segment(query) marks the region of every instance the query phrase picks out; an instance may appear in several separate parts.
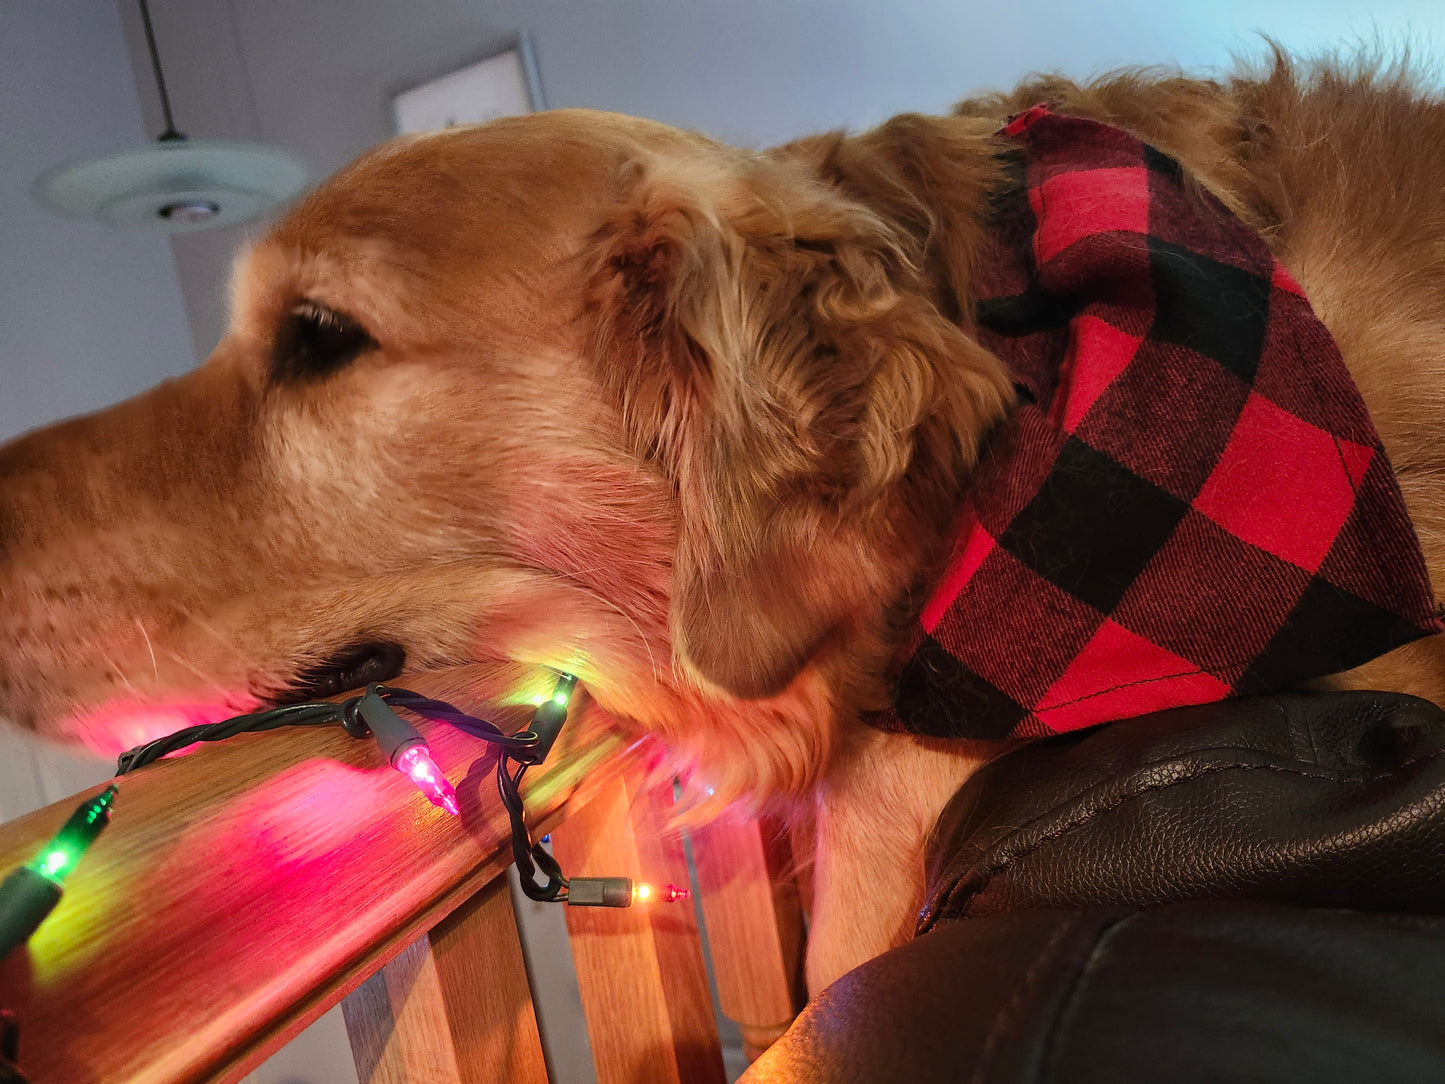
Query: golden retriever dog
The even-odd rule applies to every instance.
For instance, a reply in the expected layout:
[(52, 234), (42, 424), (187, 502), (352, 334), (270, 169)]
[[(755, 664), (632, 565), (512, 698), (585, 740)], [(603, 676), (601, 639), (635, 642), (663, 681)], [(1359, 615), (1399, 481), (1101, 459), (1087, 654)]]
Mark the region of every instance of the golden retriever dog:
[[(125, 404), (28, 435), (0, 451), (0, 711), (23, 727), (113, 751), (191, 720), (407, 675), (475, 705), (542, 666), (576, 672), (605, 712), (656, 737), (721, 801), (741, 796), (815, 810), (814, 909), (808, 972), (813, 989), (908, 936), (923, 887), (922, 847), (939, 808), (992, 748), (877, 731), (859, 719), (888, 701), (887, 666), (937, 569), (981, 440), (1011, 407), (1010, 377), (973, 334), (971, 284), (994, 202), (1016, 183), (996, 132), (1007, 115), (1040, 101), (1127, 128), (1182, 162), (1189, 175), (1265, 236), (1337, 339), (1389, 452), (1437, 588), (1445, 568), (1445, 107), (1398, 74), (1278, 61), (1267, 73), (1220, 82), (1127, 73), (1084, 86), (1048, 79), (940, 116), (903, 115), (861, 135), (829, 134), (755, 153), (653, 122), (586, 111), (552, 112), (388, 142), (319, 187), (237, 260), (231, 329), (200, 368)], [(1445, 656), (1439, 637), (1404, 648), (1335, 682), (1445, 698)]]

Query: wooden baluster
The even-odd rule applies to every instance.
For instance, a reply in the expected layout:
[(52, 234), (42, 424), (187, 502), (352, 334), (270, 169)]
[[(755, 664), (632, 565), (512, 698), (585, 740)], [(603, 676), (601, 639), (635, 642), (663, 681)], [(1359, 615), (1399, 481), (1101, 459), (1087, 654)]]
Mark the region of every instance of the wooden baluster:
[[(721, 1084), (725, 1077), (703, 956), (691, 901), (634, 905), (625, 909), (568, 907), (566, 918), (599, 1084)], [(627, 876), (657, 884), (689, 884), (681, 837), (664, 824), (673, 803), (671, 785), (646, 789), (633, 778), (617, 779), (552, 832), (553, 850), (567, 876)]]
[(803, 975), (803, 920), (798, 891), (789, 874), (791, 858), (787, 835), (780, 824), (731, 810), (711, 824), (693, 831), (694, 857), (721, 1012), (740, 1024), (746, 1057), (751, 1062), (786, 1030), (805, 1002)]
[(343, 1011), (361, 1084), (464, 1084), (492, 1080), (536, 1084), (546, 1084), (547, 1075), (506, 880), (499, 877), (375, 973), (343, 1001)]

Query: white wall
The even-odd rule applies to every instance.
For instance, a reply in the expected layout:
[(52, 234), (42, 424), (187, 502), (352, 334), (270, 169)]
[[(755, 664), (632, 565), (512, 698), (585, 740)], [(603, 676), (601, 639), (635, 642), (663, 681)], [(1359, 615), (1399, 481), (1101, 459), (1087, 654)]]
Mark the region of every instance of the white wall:
[(170, 249), (162, 236), (117, 233), (53, 218), (33, 203), (29, 191), (37, 175), (58, 163), (142, 141), (145, 131), (116, 10), (108, 0), (7, 0), (0, 8), (0, 297), (0, 440), (59, 417), (97, 408), (192, 366), (194, 358)]

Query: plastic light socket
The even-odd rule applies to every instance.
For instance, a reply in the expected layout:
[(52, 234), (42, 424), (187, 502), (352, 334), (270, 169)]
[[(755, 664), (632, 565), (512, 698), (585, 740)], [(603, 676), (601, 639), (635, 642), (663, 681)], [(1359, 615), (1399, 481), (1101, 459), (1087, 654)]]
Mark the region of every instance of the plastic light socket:
[(537, 744), (526, 752), (516, 754), (515, 758), (531, 764), (540, 764), (545, 760), (560, 733), (562, 726), (567, 720), (570, 700), (577, 681), (575, 676), (565, 673), (560, 675), (552, 695), (535, 710), (528, 729), (539, 738)]
[(27, 940), (60, 901), (63, 891), (59, 883), (30, 866), (22, 866), (11, 873), (0, 885), (0, 959)]
[(583, 906), (620, 908), (630, 906), (633, 901), (633, 883), (629, 877), (574, 877), (569, 880), (566, 901), (569, 906)]
[(418, 731), (394, 712), (373, 687), (362, 698), (356, 710), (372, 732), (391, 766), (406, 775), (432, 804), (446, 810), (453, 815), (459, 815), (459, 803), (454, 789), (432, 759), (426, 742)]

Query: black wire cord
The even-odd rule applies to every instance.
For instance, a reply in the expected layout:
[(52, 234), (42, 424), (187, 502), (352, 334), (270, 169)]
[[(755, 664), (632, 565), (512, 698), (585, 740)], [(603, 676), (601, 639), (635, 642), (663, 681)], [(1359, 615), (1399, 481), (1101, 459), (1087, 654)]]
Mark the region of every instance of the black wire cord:
[(139, 0), (139, 4), (143, 27), (166, 127), (157, 141), (178, 141), (186, 138), (175, 126), (171, 105), (162, 70), (147, 0)]
[(238, 716), (217, 723), (192, 726), (134, 748), (120, 755), (117, 761), (116, 777), (122, 776), (189, 745), (202, 741), (220, 741), (241, 733), (267, 731), (286, 726), (311, 726), (343, 724), (343, 704), (323, 703), (306, 703)]
[[(544, 759), (566, 715), (565, 698), (569, 698), (576, 679), (566, 674), (559, 681), (559, 690), (565, 693), (564, 701), (548, 700), (535, 711), (529, 729), (509, 735), (489, 721), (469, 714), (451, 704), (409, 690), (379, 685), (368, 687), (391, 706), (404, 708), (435, 721), (443, 722), (500, 749), (496, 775), (498, 791), (509, 816), (513, 857), (518, 868), (522, 890), (531, 899), (543, 902), (565, 902), (569, 885), (554, 857), (539, 843), (533, 843), (525, 821), (520, 785), (528, 768)], [(370, 732), (357, 712), (363, 697), (358, 695), (341, 702), (311, 702), (246, 714), (216, 723), (189, 727), (127, 751), (118, 758), (116, 776), (124, 775), (196, 742), (225, 740), (242, 733), (263, 732), (287, 726), (317, 726), (340, 725), (355, 737), (365, 737)], [(538, 870), (547, 878), (538, 882)]]
[[(541, 902), (565, 902), (568, 897), (568, 882), (555, 859), (541, 844), (532, 842), (525, 823), (519, 788), (522, 779), (531, 762), (519, 760), (514, 771), (509, 769), (509, 763), (513, 758), (505, 753), (497, 763), (497, 787), (511, 822), (513, 858), (518, 870), (520, 885), (524, 894), (530, 899)], [(546, 875), (547, 881), (539, 884), (536, 879), (538, 870)]]
[[(217, 723), (192, 726), (127, 751), (118, 758), (116, 775), (121, 776), (196, 742), (225, 740), (242, 733), (267, 731), (287, 726), (311, 726), (340, 725), (355, 737), (366, 737), (369, 731), (356, 712), (363, 698), (357, 695), (342, 702), (308, 702), (237, 716)], [(540, 740), (531, 730), (509, 735), (490, 722), (470, 715), (453, 705), (404, 689), (376, 685), (371, 687), (387, 703), (451, 725), (474, 737), (509, 751), (534, 749)]]

